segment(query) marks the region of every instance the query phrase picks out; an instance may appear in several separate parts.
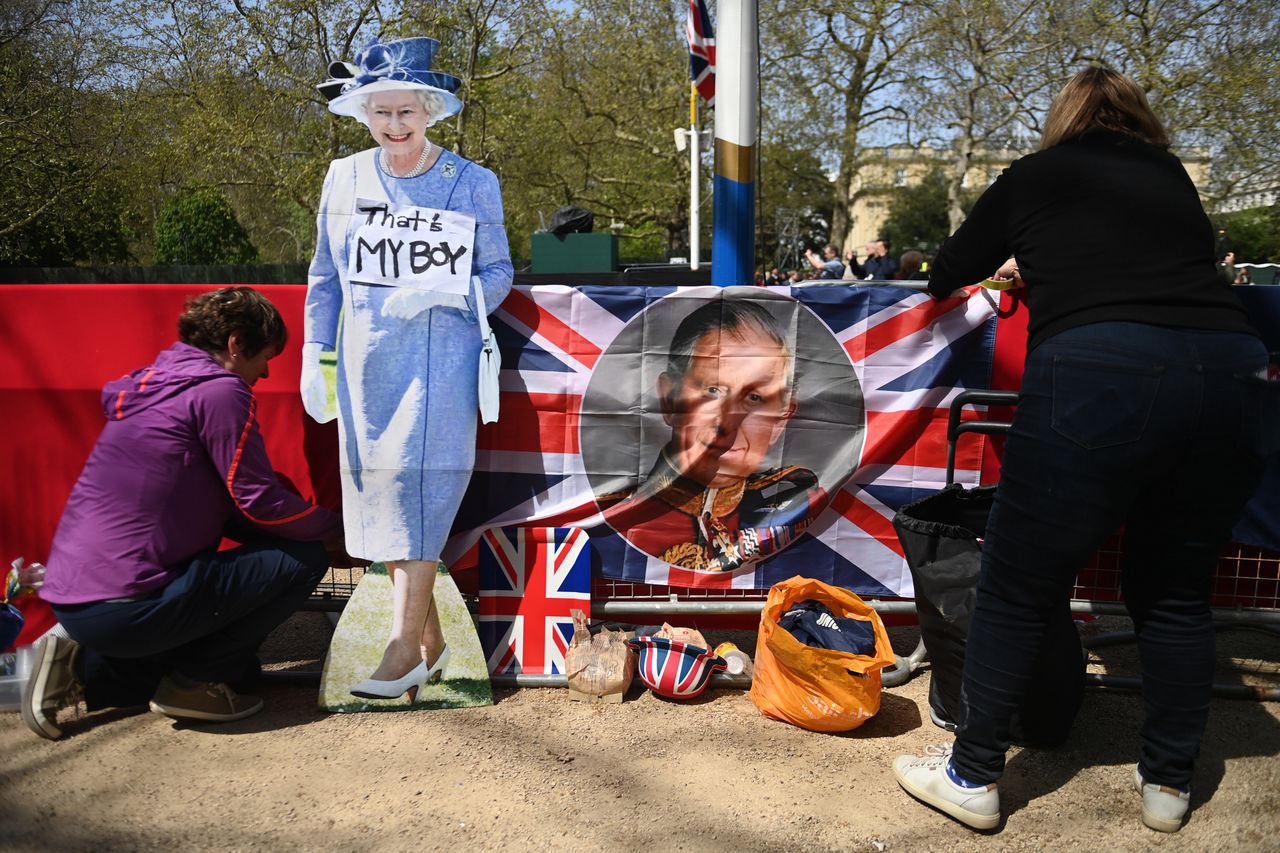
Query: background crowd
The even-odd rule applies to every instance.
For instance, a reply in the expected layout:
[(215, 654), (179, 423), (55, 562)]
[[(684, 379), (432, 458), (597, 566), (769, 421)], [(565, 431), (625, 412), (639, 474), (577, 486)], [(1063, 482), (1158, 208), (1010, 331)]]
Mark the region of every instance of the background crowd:
[(806, 251), (807, 267), (784, 269), (775, 266), (766, 271), (763, 267), (756, 269), (754, 284), (758, 286), (792, 285), (804, 281), (820, 280), (863, 281), (929, 281), (929, 266), (932, 256), (919, 249), (910, 249), (895, 257), (892, 252), (892, 243), (888, 238), (882, 237), (865, 244), (861, 252), (851, 249), (841, 253), (833, 243), (827, 243), (819, 253), (811, 249)]

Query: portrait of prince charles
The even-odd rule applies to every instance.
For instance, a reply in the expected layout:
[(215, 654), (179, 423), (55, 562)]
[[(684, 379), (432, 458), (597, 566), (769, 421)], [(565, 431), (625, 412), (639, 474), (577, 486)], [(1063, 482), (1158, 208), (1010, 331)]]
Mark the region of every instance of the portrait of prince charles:
[(797, 409), (794, 328), (784, 332), (778, 319), (756, 299), (717, 298), (700, 305), (680, 322), (671, 341), (666, 366), (657, 376), (656, 391), (663, 421), (671, 433), (646, 476), (635, 487), (596, 496), (606, 522), (638, 548), (673, 565), (706, 572), (731, 571), (771, 556), (800, 536), (829, 500), (814, 471), (800, 465), (770, 464)]

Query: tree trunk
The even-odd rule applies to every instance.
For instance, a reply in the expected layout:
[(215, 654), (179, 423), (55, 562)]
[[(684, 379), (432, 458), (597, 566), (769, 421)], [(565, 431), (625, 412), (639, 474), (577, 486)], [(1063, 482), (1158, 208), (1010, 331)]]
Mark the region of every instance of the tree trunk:
[(947, 200), (948, 222), (951, 233), (955, 232), (964, 221), (965, 215), (961, 202), (961, 194), (965, 177), (971, 165), (973, 157), (973, 142), (966, 132), (956, 140), (956, 153), (953, 172), (949, 177), (947, 188)]

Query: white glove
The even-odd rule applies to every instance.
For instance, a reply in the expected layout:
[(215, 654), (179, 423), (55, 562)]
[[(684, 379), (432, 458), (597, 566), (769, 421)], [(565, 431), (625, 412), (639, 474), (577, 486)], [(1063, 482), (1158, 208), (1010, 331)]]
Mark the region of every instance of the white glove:
[(383, 302), (382, 311), (384, 316), (402, 320), (410, 320), (437, 303), (433, 295), (429, 292), (400, 287)]
[(331, 410), (328, 404), (328, 393), (326, 380), (321, 368), (320, 359), (322, 344), (314, 341), (303, 344), (302, 353), (302, 365), (300, 381), (300, 391), (304, 409), (311, 418), (319, 423), (326, 423), (336, 418), (336, 413)]

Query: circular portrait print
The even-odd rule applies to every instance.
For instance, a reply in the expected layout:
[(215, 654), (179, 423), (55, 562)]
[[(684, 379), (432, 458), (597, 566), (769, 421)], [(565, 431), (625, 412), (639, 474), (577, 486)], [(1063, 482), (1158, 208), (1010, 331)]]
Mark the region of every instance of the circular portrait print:
[(802, 534), (856, 469), (862, 446), (865, 418), (863, 396), (851, 361), (825, 323), (807, 307), (790, 296), (755, 287), (685, 289), (658, 300), (630, 320), (597, 361), (583, 398), (580, 426), (580, 450), (594, 496), (607, 524), (636, 548), (670, 564), (694, 571), (723, 572), (750, 566), (782, 550)]

